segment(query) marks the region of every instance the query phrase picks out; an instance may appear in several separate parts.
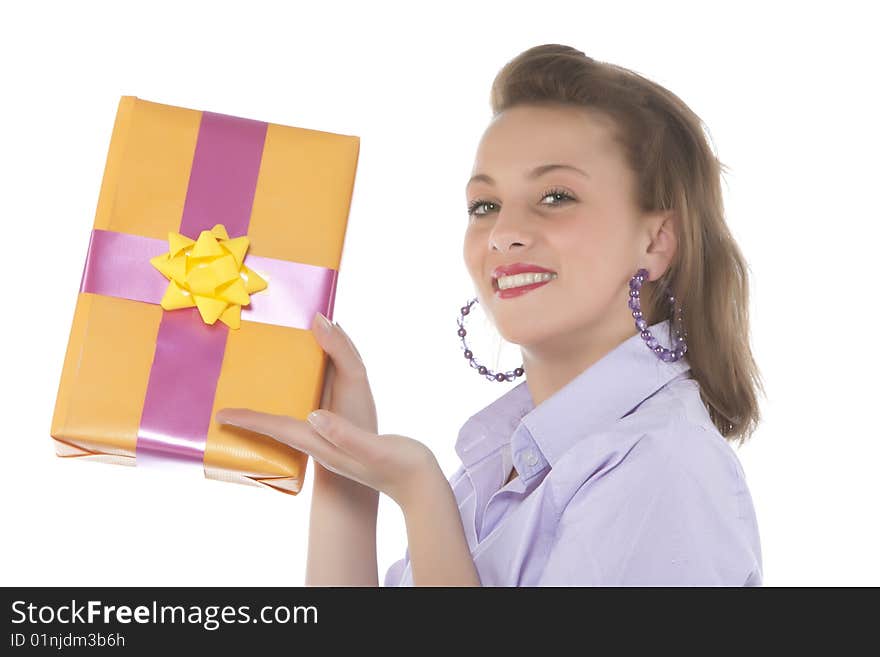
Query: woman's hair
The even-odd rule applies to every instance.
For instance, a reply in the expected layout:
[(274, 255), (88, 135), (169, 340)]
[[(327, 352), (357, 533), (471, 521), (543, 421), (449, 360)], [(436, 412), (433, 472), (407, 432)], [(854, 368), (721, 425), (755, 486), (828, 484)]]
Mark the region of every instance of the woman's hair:
[(673, 317), (662, 291), (668, 290), (675, 296), (675, 313), (681, 308), (691, 376), (699, 382), (701, 398), (721, 435), (729, 441), (738, 438), (741, 446), (752, 434), (760, 420), (755, 388), (764, 390), (750, 347), (747, 263), (726, 225), (721, 188), (721, 170), (728, 171), (708, 146), (701, 119), (678, 97), (660, 85), (626, 68), (592, 59), (571, 46), (546, 44), (527, 49), (503, 66), (491, 86), (491, 107), (494, 116), (516, 105), (563, 105), (580, 107), (610, 118), (615, 128), (614, 138), (635, 176), (635, 203), (644, 213), (675, 209), (678, 250), (668, 271), (655, 282), (643, 284), (640, 295), (642, 312), (649, 325)]

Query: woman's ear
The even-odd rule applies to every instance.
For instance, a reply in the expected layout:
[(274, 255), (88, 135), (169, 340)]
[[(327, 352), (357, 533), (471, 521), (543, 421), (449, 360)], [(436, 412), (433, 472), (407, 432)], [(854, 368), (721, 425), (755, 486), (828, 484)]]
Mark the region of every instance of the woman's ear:
[(649, 215), (643, 219), (646, 232), (646, 240), (648, 244), (643, 257), (643, 265), (650, 270), (650, 281), (659, 279), (667, 270), (673, 261), (678, 247), (678, 213), (674, 210), (664, 210)]

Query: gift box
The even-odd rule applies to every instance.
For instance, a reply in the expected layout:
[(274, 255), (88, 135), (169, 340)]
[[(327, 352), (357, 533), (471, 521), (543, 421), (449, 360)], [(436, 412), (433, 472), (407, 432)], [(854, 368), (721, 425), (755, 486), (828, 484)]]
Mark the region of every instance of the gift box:
[(182, 467), (211, 479), (267, 487), (296, 496), (304, 479), (308, 455), (272, 438), (215, 422), (215, 412), (224, 407), (246, 408), (303, 419), (319, 405), (328, 357), (309, 330), (316, 311), (332, 319), (338, 273), (359, 155), (359, 137), (283, 125), (174, 106), (123, 95), (119, 103), (65, 357), (50, 433), (58, 456), (133, 466)]

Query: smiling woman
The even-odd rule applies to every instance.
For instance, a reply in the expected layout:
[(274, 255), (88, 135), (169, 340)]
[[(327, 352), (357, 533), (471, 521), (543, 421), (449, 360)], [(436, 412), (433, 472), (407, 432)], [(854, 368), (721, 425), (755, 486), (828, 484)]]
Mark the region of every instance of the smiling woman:
[(217, 419), (270, 436), (309, 453), (316, 462), (306, 581), (308, 585), (377, 585), (376, 534), (377, 492), (398, 502), (406, 521), (408, 549), (385, 573), (384, 585), (541, 586), (760, 585), (763, 575), (758, 526), (745, 475), (730, 442), (746, 439), (759, 418), (755, 395), (757, 371), (748, 344), (748, 290), (745, 263), (725, 224), (720, 191), (721, 166), (707, 145), (699, 120), (677, 96), (631, 71), (597, 61), (568, 46), (549, 44), (526, 50), (503, 67), (492, 88), (493, 117), (480, 142), (467, 186), (468, 222), (463, 241), (463, 258), (487, 317), (504, 339), (520, 347), (527, 379), (466, 419), (454, 444), (462, 466), (448, 479), (427, 446), (409, 437), (377, 433), (376, 413), (364, 363), (348, 335), (316, 317), (312, 332), (331, 360), (316, 423), (228, 408)]
[[(701, 388), (701, 396), (720, 435), (743, 443), (761, 420), (756, 397), (761, 380), (748, 343), (748, 267), (725, 222), (720, 183), (724, 167), (709, 148), (700, 118), (676, 95), (631, 70), (595, 60), (569, 46), (548, 44), (531, 48), (507, 63), (494, 81), (491, 94), (493, 117), (478, 144), (472, 174), (465, 188), (469, 221), (463, 244), (463, 257), (484, 310), (505, 340), (521, 346), (530, 388), (537, 404), (631, 333), (632, 317), (619, 300), (628, 296), (628, 282), (641, 264), (650, 275), (640, 292), (641, 309), (648, 321), (670, 317), (662, 290), (673, 294), (688, 341), (688, 359)], [(519, 263), (519, 271), (554, 271), (557, 278), (537, 293), (516, 297), (515, 303), (501, 303), (494, 269)], [(567, 348), (544, 338), (569, 335)], [(522, 320), (538, 307), (542, 321)], [(592, 335), (576, 330), (577, 326), (592, 325)]]
[[(454, 445), (463, 465), (449, 478), (473, 561), (483, 586), (580, 585), (760, 585), (762, 560), (757, 521), (742, 468), (730, 442), (748, 438), (760, 419), (755, 395), (760, 379), (749, 348), (747, 266), (725, 223), (720, 186), (722, 166), (706, 142), (701, 121), (676, 95), (633, 71), (595, 60), (568, 45), (546, 44), (525, 51), (503, 66), (491, 88), (493, 116), (479, 143), (466, 191), (468, 221), (463, 243), (463, 258), (484, 312), (503, 339), (519, 346), (527, 379), (466, 420)], [(385, 575), (385, 585), (411, 585), (431, 567), (413, 544)]]

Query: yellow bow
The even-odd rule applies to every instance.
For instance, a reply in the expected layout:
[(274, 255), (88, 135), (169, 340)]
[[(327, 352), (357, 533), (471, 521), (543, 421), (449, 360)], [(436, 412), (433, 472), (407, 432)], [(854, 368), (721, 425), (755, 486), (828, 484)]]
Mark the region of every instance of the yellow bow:
[(197, 306), (204, 323), (212, 325), (219, 319), (232, 329), (240, 328), (241, 307), (250, 304), (250, 294), (266, 289), (269, 283), (242, 263), (250, 243), (246, 236), (230, 239), (223, 224), (217, 224), (210, 230), (202, 230), (197, 241), (175, 232), (169, 232), (169, 252), (150, 259), (151, 264), (165, 276), (170, 282), (161, 302), (161, 308), (168, 310)]

